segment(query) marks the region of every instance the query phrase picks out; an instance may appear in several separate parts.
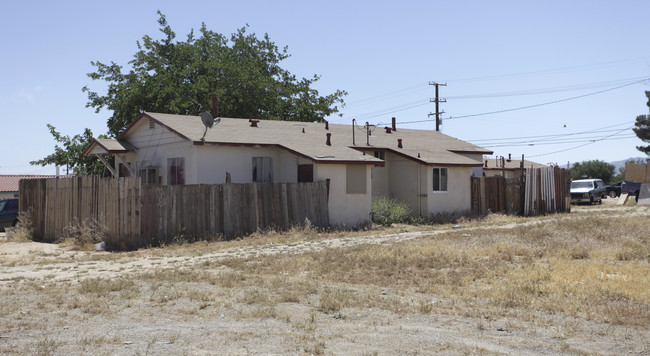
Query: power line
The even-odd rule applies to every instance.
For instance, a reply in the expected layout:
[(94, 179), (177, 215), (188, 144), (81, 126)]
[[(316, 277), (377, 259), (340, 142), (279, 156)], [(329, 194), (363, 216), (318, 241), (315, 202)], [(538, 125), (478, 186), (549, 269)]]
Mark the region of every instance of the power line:
[(631, 123), (628, 121), (624, 122), (591, 130), (583, 131), (561, 134), (543, 135), (529, 136), (507, 137), (503, 138), (479, 139), (473, 140), (468, 140), (469, 142), (500, 141), (517, 139), (538, 138), (552, 138), (566, 136), (578, 135), (585, 134), (598, 133), (608, 129), (624, 125), (628, 125)]
[(617, 132), (599, 139), (597, 140), (593, 140), (587, 143), (569, 148), (552, 152), (544, 153), (545, 154), (531, 155), (527, 157), (539, 157), (557, 153), (561, 152), (565, 152), (571, 150), (579, 148), (598, 142), (606, 140), (626, 130), (628, 130), (628, 127)]
[[(642, 79), (627, 83), (616, 87), (572, 97), (536, 104), (513, 108), (481, 113), (457, 116), (451, 116), (443, 119), (455, 119), (489, 115), (526, 109), (548, 105), (559, 103), (591, 96), (641, 83), (650, 79), (644, 76)], [(429, 102), (424, 102), (425, 98), (419, 100), (359, 115), (348, 115), (340, 119), (331, 120), (341, 122), (348, 119), (352, 116), (361, 119), (369, 119), (385, 115), (394, 114), (398, 112), (426, 105)], [(433, 119), (425, 119), (405, 122), (401, 122), (401, 124), (407, 124), (429, 122), (436, 121)], [(523, 95), (522, 92), (510, 92), (509, 94), (503, 93), (492, 94), (496, 96)], [(608, 82), (599, 82), (601, 83), (588, 84), (579, 89), (585, 88), (589, 85), (601, 85)], [(614, 83), (624, 81), (618, 80), (609, 83)], [(384, 123), (380, 123), (376, 125), (381, 125)], [(578, 90), (578, 87), (573, 86)], [(472, 96), (465, 96), (468, 98)]]
[(532, 108), (559, 103), (582, 98), (599, 94), (619, 89), (644, 82), (650, 78), (645, 78), (645, 79), (626, 84), (612, 88), (568, 98), (557, 100), (536, 104), (495, 111), (475, 114), (449, 117), (448, 119), (455, 119), (472, 117), (495, 114), (514, 111)]
[(533, 95), (547, 94), (559, 92), (572, 91), (597, 88), (619, 83), (640, 80), (647, 80), (647, 77), (635, 77), (633, 78), (622, 79), (616, 80), (582, 84), (545, 88), (503, 92), (478, 94), (469, 95), (447, 96), (448, 99), (458, 100), (467, 99), (477, 99), (503, 97)]

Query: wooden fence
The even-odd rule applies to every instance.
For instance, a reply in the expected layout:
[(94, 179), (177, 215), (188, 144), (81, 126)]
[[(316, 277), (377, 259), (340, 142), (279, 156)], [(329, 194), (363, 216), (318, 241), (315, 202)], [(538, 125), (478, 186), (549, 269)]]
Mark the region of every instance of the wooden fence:
[(197, 238), (219, 235), (234, 236), (252, 233), (260, 229), (282, 229), (304, 224), (307, 218), (314, 226), (329, 226), (328, 201), (328, 190), (326, 182), (314, 183), (262, 183), (240, 184), (159, 186), (144, 185), (143, 190), (142, 215), (142, 235), (147, 245), (151, 244), (155, 245), (170, 242), (174, 239), (186, 236)]
[(507, 179), (502, 176), (482, 177), (474, 177), (471, 182), (472, 196), (472, 213), (478, 215), (485, 214), (489, 211), (511, 214), (517, 214), (526, 216), (556, 212), (570, 212), (570, 177), (569, 170), (556, 167), (542, 168), (528, 168), (522, 171), (522, 176), (518, 178)]
[(140, 220), (139, 216), (140, 194), (140, 181), (137, 177), (113, 179), (108, 179), (97, 177), (74, 177), (70, 178), (34, 179), (23, 179), (18, 182), (20, 191), (19, 204), (21, 212), (30, 212), (35, 241), (53, 242), (65, 234), (66, 229), (84, 224), (89, 227), (101, 227), (104, 231), (107, 240), (117, 244), (122, 244), (131, 241), (137, 241), (140, 235)]
[(630, 181), (642, 183), (650, 183), (650, 158), (646, 163), (642, 164), (638, 164), (626, 162), (625, 167), (625, 180)]
[(93, 177), (76, 177), (53, 179), (28, 179), (20, 181), (20, 212), (30, 212), (35, 241), (53, 242), (66, 235), (66, 229), (81, 224), (102, 228), (107, 249), (125, 250), (170, 242), (178, 238), (193, 240), (221, 235), (229, 237), (252, 233), (259, 229), (283, 229), (303, 224), (307, 218), (314, 226), (329, 226), (328, 201), (328, 188), (326, 182), (308, 183), (263, 183), (239, 184), (163, 186), (142, 185), (139, 177), (112, 179)]

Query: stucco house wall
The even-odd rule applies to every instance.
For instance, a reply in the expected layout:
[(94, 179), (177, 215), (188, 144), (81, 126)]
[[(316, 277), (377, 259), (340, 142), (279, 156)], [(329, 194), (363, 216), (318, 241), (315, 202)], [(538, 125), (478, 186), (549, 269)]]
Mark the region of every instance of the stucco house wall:
[(428, 167), (427, 172), (427, 188), (428, 196), (427, 201), (428, 211), (428, 215), (431, 216), (442, 213), (466, 213), (471, 210), (471, 182), (470, 178), (472, 171), (472, 167), (448, 167), (448, 187), (447, 191), (433, 191), (433, 167)]
[(332, 224), (336, 226), (356, 226), (370, 222), (370, 210), (372, 190), (370, 171), (370, 167), (364, 164), (365, 170), (366, 190), (366, 194), (347, 194), (346, 178), (347, 170), (345, 164), (319, 164), (315, 166), (315, 175), (314, 180), (319, 182), (330, 178), (329, 209), (329, 217)]

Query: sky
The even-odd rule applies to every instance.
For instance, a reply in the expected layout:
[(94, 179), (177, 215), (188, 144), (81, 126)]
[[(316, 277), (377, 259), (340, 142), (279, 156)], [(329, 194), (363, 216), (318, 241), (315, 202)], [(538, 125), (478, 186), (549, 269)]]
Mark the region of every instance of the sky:
[(115, 62), (127, 70), (143, 35), (160, 39), (157, 10), (163, 13), (180, 41), (193, 29), (197, 31), (202, 25), (227, 36), (244, 26), (261, 37), (265, 32), (279, 47), (287, 46), (291, 57), (280, 64), (298, 77), (322, 76), (314, 86), (324, 96), (341, 89), (348, 92), (341, 113), (328, 118), (331, 123), (351, 124), (353, 117), (361, 124), (384, 126), (395, 116), (398, 127), (435, 130), (433, 81), (441, 84), (439, 94), (443, 133), (495, 151), (491, 157), (508, 156), (564, 166), (588, 160), (616, 161), (646, 156), (634, 147), (646, 144), (632, 133), (636, 116), (649, 113), (644, 91), (650, 90), (650, 51), (647, 27), (650, 4), (649, 0), (611, 1), (461, 1), (192, 1), (20, 1), (0, 0), (0, 136), (4, 148), (0, 156), (0, 174), (55, 174), (54, 166), (38, 167), (29, 164), (52, 153), (56, 144), (46, 125), (51, 124), (64, 135), (75, 136), (89, 127), (96, 136), (107, 132), (106, 123), (112, 112), (85, 107), (89, 98), (81, 89), (85, 86), (102, 94), (107, 83), (90, 79), (87, 75), (95, 70), (90, 61)]

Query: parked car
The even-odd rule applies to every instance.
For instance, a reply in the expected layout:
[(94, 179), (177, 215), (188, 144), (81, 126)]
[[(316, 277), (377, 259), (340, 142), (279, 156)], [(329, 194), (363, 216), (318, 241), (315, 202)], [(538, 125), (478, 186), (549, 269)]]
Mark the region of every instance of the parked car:
[(5, 231), (5, 228), (12, 227), (16, 225), (18, 221), (18, 198), (10, 198), (6, 199), (0, 200), (0, 231)]
[(609, 197), (614, 198), (619, 196), (623, 193), (633, 193), (638, 199), (639, 190), (640, 192), (641, 183), (634, 182), (630, 181), (622, 181), (606, 186), (607, 193)]
[(607, 191), (604, 182), (600, 179), (584, 179), (582, 180), (576, 180), (571, 182), (570, 190), (571, 196), (571, 203), (588, 203), (592, 204), (595, 202), (602, 203), (602, 199), (607, 197)]

